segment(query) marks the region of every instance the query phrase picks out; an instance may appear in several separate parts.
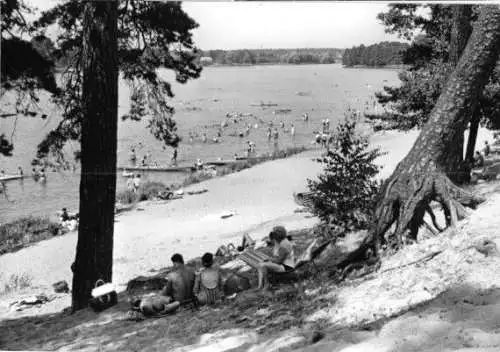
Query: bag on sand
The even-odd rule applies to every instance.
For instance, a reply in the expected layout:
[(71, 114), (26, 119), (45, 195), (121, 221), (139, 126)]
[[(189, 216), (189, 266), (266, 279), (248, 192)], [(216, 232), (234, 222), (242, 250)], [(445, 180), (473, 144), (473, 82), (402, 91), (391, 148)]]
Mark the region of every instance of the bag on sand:
[(112, 283), (106, 283), (101, 279), (97, 280), (94, 288), (91, 293), (92, 297), (89, 301), (89, 305), (94, 311), (99, 312), (117, 304), (117, 293), (115, 287)]

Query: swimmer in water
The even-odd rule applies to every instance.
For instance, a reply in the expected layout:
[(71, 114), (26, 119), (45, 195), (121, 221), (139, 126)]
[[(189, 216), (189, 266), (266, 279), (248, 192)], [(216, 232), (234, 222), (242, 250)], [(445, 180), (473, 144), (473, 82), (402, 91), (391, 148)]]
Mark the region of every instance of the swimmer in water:
[(271, 127), (268, 127), (267, 132), (267, 138), (269, 142), (272, 138), (272, 131)]
[(132, 165), (135, 166), (135, 165), (137, 158), (135, 151), (136, 150), (132, 147), (130, 150), (129, 156), (129, 160)]

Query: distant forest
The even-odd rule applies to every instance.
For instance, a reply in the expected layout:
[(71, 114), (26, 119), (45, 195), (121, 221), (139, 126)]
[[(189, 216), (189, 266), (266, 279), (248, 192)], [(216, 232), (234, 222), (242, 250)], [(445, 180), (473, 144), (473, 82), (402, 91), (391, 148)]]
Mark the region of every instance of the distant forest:
[(211, 50), (202, 52), (200, 60), (203, 65), (232, 65), (287, 64), (331, 64), (341, 59), (343, 50), (334, 48), (326, 48), (324, 49), (254, 49), (232, 50)]
[(349, 67), (360, 65), (372, 67), (380, 67), (388, 65), (403, 65), (403, 53), (409, 46), (409, 44), (397, 42), (381, 42), (376, 44), (368, 46), (361, 45), (352, 47), (351, 49), (346, 49), (343, 54), (342, 63), (344, 66)]
[[(353, 47), (349, 49), (328, 48), (286, 49), (253, 49), (231, 50), (216, 50), (200, 51), (199, 60), (202, 65), (259, 65), (282, 64), (329, 64), (341, 61), (344, 66), (349, 67), (360, 65), (375, 67), (390, 65), (399, 65), (403, 63), (402, 57), (402, 53), (409, 47), (408, 44), (397, 42), (382, 42), (377, 44), (366, 46), (362, 45)], [(61, 57), (54, 57), (55, 48), (54, 44), (49, 38), (43, 37), (36, 37), (31, 40), (34, 45), (43, 56), (52, 57), (56, 62), (56, 66), (60, 69), (65, 67), (70, 63), (72, 55)]]

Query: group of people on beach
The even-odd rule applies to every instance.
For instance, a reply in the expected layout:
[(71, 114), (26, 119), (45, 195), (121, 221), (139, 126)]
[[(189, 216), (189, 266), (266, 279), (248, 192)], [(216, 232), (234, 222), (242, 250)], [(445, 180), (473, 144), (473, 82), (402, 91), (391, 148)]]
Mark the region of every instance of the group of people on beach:
[(129, 178), (127, 182), (127, 189), (133, 192), (133, 193), (137, 193), (139, 189), (141, 182), (141, 175), (138, 173), (131, 177)]
[(61, 225), (69, 231), (74, 231), (78, 228), (79, 218), (79, 214), (77, 213), (72, 213), (70, 214), (67, 209), (68, 208), (62, 208), (61, 212), (59, 212), (59, 220)]
[[(225, 288), (220, 267), (215, 262), (213, 254), (206, 252), (201, 258), (201, 268), (196, 271), (185, 265), (183, 256), (177, 252), (171, 258), (173, 269), (167, 276), (167, 284), (158, 294), (140, 299), (136, 299), (131, 302), (133, 309), (141, 312), (148, 317), (173, 312), (181, 306), (194, 303), (198, 305), (211, 305), (222, 302), (225, 297)], [(269, 243), (272, 247), (272, 256), (257, 265), (258, 281), (257, 290), (269, 288), (268, 274), (271, 272), (282, 273), (293, 271), (295, 267), (295, 256), (293, 246), (288, 238), (286, 229), (282, 226), (275, 226), (269, 234)], [(246, 235), (239, 250), (242, 251), (256, 243)]]
[(171, 258), (173, 269), (167, 276), (167, 284), (159, 294), (132, 301), (132, 309), (138, 310), (146, 316), (155, 316), (173, 312), (183, 305), (195, 303), (199, 305), (210, 305), (218, 302), (224, 297), (223, 290), (222, 278), (219, 267), (214, 266), (214, 256), (210, 253), (206, 253), (201, 257), (202, 267), (200, 270), (196, 271), (185, 265), (183, 256), (176, 252)]

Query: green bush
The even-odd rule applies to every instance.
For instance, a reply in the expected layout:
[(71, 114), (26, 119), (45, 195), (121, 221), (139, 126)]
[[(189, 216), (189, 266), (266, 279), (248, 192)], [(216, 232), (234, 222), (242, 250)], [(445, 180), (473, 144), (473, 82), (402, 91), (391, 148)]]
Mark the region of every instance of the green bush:
[(24, 217), (6, 224), (0, 225), (0, 254), (12, 252), (21, 248), (30, 243), (32, 243), (58, 235), (62, 232), (62, 228), (60, 224), (53, 222), (47, 218), (35, 217), (32, 216), (28, 217)]
[(186, 187), (190, 185), (199, 183), (213, 178), (214, 177), (207, 173), (198, 172), (195, 172), (186, 177), (182, 183), (182, 187)]
[(26, 288), (31, 287), (32, 281), (32, 277), (25, 273), (19, 274), (21, 275), (15, 274), (11, 274), (5, 281), (0, 275), (0, 294), (6, 294)]
[(155, 181), (147, 181), (142, 184), (139, 188), (138, 193), (138, 200), (141, 201), (146, 200), (150, 200), (156, 198), (160, 192), (163, 192), (168, 190), (168, 188), (164, 183)]
[(339, 125), (333, 137), (333, 146), (318, 161), (324, 165), (323, 173), (319, 175), (318, 180), (308, 180), (308, 187), (312, 193), (313, 212), (325, 223), (332, 227), (348, 230), (362, 229), (367, 227), (375, 205), (375, 197), (381, 184), (373, 178), (379, 173), (379, 168), (373, 161), (382, 154), (379, 149), (369, 149), (368, 139), (360, 135), (356, 131), (357, 117), (352, 111), (348, 109), (344, 122)]
[(122, 204), (130, 204), (135, 203), (138, 199), (138, 194), (131, 190), (125, 190), (117, 193), (116, 197), (116, 201)]

